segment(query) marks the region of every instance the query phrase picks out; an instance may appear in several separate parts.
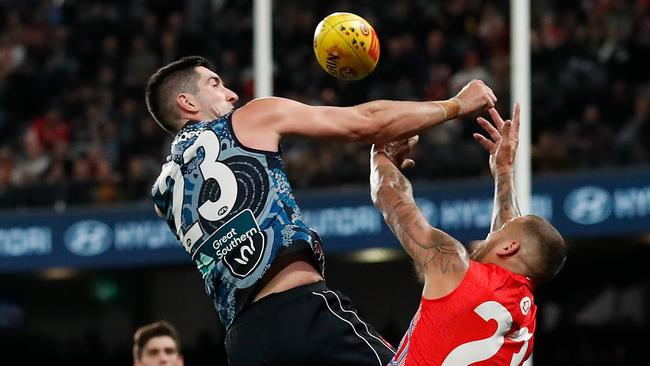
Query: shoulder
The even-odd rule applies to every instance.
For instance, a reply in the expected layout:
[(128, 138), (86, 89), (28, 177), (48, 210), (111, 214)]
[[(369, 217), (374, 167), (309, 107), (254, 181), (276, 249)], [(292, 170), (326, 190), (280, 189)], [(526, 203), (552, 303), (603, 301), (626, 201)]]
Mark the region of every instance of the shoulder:
[(300, 103), (288, 99), (276, 97), (266, 97), (253, 100), (232, 112), (232, 128), (234, 133), (242, 144), (250, 148), (266, 151), (277, 151), (280, 139), (283, 134), (283, 121), (287, 120), (293, 113), (296, 109), (296, 105), (300, 105)]
[(263, 97), (252, 100), (234, 111), (234, 120), (239, 118), (254, 119), (261, 119), (274, 117), (288, 112), (292, 108), (299, 106), (304, 106), (304, 104), (298, 102), (290, 99), (278, 97)]
[(466, 286), (469, 292), (475, 294), (484, 293), (486, 298), (500, 303), (513, 314), (520, 312), (522, 316), (526, 317), (530, 309), (534, 318), (535, 310), (532, 282), (525, 277), (511, 272), (494, 264), (484, 264), (472, 261), (466, 277), (467, 281)]
[(470, 269), (468, 270), (468, 274), (471, 274), (470, 278), (474, 281), (487, 288), (490, 288), (494, 290), (511, 285), (513, 273), (495, 264), (490, 263), (486, 264), (474, 261), (471, 261)]
[(509, 303), (508, 307), (517, 308), (521, 302), (528, 302), (532, 304), (534, 300), (533, 293), (533, 285), (531, 280), (522, 275), (511, 272), (495, 264), (484, 264), (473, 262), (473, 266), (476, 274), (477, 281), (480, 285), (490, 289), (493, 293), (494, 298), (505, 305)]
[(493, 279), (497, 280), (503, 283), (503, 285), (513, 288), (520, 287), (532, 291), (533, 287), (532, 280), (527, 277), (523, 275), (512, 272), (504, 268), (494, 264), (485, 265), (487, 271), (489, 271)]

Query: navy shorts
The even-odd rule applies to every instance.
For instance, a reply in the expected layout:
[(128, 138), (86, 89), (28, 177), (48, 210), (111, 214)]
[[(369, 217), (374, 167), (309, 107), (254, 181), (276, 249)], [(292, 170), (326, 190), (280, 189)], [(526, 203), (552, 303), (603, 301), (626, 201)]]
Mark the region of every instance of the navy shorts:
[(340, 365), (355, 365), (382, 366), (387, 365), (396, 352), (373, 328), (360, 318), (348, 298), (339, 292), (328, 289), (324, 281), (298, 287), (279, 293), (269, 295), (254, 303), (250, 304), (237, 316), (226, 334), (226, 349), (230, 366), (307, 365), (319, 366)]

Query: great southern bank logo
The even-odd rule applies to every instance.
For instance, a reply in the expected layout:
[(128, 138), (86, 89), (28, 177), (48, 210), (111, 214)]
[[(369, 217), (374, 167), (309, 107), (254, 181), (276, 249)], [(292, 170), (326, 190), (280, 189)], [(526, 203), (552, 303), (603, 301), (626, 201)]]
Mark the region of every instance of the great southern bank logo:
[(84, 220), (76, 223), (70, 226), (66, 231), (64, 235), (64, 244), (69, 251), (80, 256), (95, 256), (103, 253), (109, 249), (113, 240), (112, 230), (108, 225), (102, 222), (93, 220)]
[(607, 191), (597, 186), (585, 186), (571, 192), (566, 198), (564, 204), (565, 211), (569, 219), (579, 224), (586, 225), (590, 225), (599, 223), (607, 219), (613, 211), (613, 202), (611, 194)]

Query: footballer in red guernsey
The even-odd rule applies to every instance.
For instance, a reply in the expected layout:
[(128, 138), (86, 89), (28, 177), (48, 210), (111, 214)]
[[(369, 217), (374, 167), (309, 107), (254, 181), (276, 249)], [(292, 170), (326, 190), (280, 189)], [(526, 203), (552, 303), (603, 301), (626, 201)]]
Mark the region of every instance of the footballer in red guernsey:
[(424, 283), (420, 305), (390, 365), (418, 366), (521, 365), (528, 360), (533, 350), (536, 310), (533, 294), (534, 287), (553, 278), (563, 266), (567, 253), (567, 247), (561, 235), (549, 222), (537, 216), (519, 214), (514, 187), (514, 161), (518, 140), (520, 107), (516, 104), (513, 119), (504, 121), (493, 107), (489, 111), (495, 125), (482, 118), (477, 121), (489, 135), (474, 134), (474, 139), (490, 153), (490, 169), (495, 181), (495, 191), (492, 226), (487, 238), (468, 249), (455, 239), (443, 231), (431, 226), (414, 202), (411, 183), (399, 170), (415, 164), (408, 156), (417, 141), (417, 136), (405, 140), (374, 146), (371, 152), (371, 198), (407, 253), (411, 256)]
[(529, 357), (532, 351), (536, 309), (532, 292), (532, 283), (527, 277), (512, 273), (494, 264), (483, 264), (471, 261), (470, 266), (463, 280), (458, 287), (449, 294), (437, 299), (422, 298), (419, 308), (390, 365), (519, 365)]

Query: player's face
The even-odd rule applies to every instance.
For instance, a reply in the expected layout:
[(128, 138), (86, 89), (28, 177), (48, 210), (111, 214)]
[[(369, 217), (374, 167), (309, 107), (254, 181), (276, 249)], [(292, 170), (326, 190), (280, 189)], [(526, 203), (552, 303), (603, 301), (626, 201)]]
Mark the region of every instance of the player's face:
[(215, 118), (225, 115), (234, 109), (234, 104), (238, 99), (237, 94), (225, 87), (224, 83), (218, 75), (212, 71), (204, 67), (198, 67), (196, 71), (200, 73), (199, 86), (199, 91), (196, 96), (202, 110), (208, 117)]
[(141, 359), (135, 362), (135, 366), (183, 366), (184, 364), (182, 357), (179, 353), (174, 339), (168, 336), (158, 336), (150, 339), (146, 344), (142, 351)]

